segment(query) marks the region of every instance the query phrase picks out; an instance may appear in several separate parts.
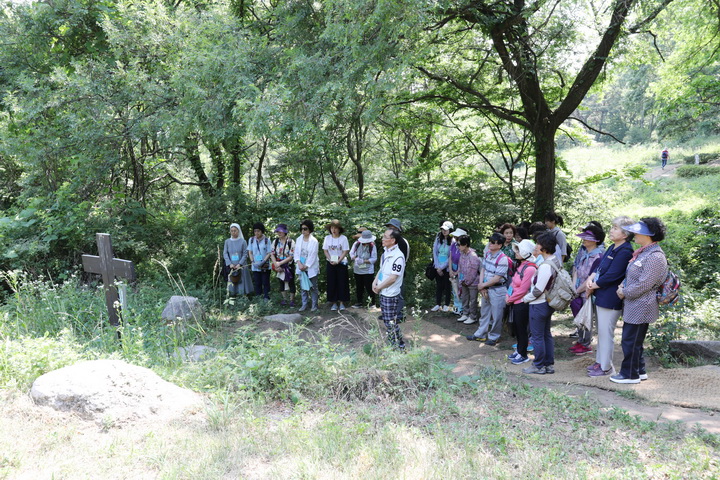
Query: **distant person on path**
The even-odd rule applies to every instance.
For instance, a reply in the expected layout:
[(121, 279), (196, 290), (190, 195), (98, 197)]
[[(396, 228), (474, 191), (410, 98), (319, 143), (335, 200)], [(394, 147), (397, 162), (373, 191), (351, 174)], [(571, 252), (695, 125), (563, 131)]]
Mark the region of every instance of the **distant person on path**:
[(666, 166), (668, 162), (669, 158), (669, 152), (667, 148), (666, 148), (661, 152), (661, 156), (662, 168), (663, 170)]
[(617, 292), (618, 287), (625, 278), (626, 270), (633, 253), (633, 249), (629, 242), (633, 239), (633, 234), (622, 229), (628, 226), (633, 225), (635, 221), (625, 216), (621, 216), (614, 219), (608, 237), (612, 244), (606, 251), (598, 265), (588, 278), (586, 282), (588, 290), (594, 296), (597, 313), (597, 326), (598, 334), (596, 358), (595, 363), (588, 368), (588, 376), (593, 377), (612, 375), (616, 373), (612, 360), (614, 345), (614, 336), (617, 322), (622, 312), (623, 301), (618, 297)]
[(310, 219), (306, 219), (301, 222), (301, 234), (295, 242), (294, 257), (296, 264), (296, 273), (300, 280), (302, 305), (299, 311), (301, 312), (311, 308), (311, 312), (318, 311), (318, 299), (319, 295), (318, 288), (319, 260), (318, 256), (319, 250), (319, 243), (312, 233), (314, 230), (314, 224)]
[(371, 306), (375, 306), (376, 302), (375, 294), (372, 290), (372, 286), (375, 270), (375, 264), (378, 258), (377, 248), (375, 244), (376, 237), (368, 229), (363, 229), (350, 251), (350, 258), (353, 263), (353, 269), (356, 288), (357, 302), (352, 308), (361, 308), (367, 305), (367, 297), (370, 297)]
[(648, 378), (645, 365), (643, 344), (650, 324), (659, 318), (659, 306), (656, 294), (666, 277), (668, 270), (666, 257), (658, 242), (664, 240), (666, 229), (661, 220), (654, 217), (641, 218), (638, 223), (624, 227), (626, 231), (635, 235), (635, 242), (641, 246), (633, 254), (627, 267), (625, 283), (618, 285), (617, 296), (624, 299), (622, 341), (623, 359), (620, 372), (610, 377), (611, 382), (625, 384), (635, 384)]
[(450, 300), (452, 289), (449, 276), (450, 251), (453, 240), (449, 232), (454, 229), (453, 224), (449, 221), (445, 221), (441, 226), (439, 231), (434, 240), (432, 251), (434, 267), (437, 273), (436, 279), (436, 305), (430, 310), (435, 312), (440, 310), (446, 312), (450, 312)]
[(265, 235), (265, 226), (260, 222), (256, 222), (253, 226), (253, 237), (249, 240), (248, 248), (251, 261), (253, 281), (255, 289), (255, 295), (259, 296), (262, 294), (265, 300), (270, 300), (270, 269), (269, 260), (271, 252), (271, 245), (269, 240)]
[(405, 257), (399, 249), (399, 244), (402, 240), (400, 233), (388, 228), (384, 233), (382, 239), (382, 244), (385, 250), (382, 256), (379, 271), (373, 283), (373, 291), (380, 295), (381, 317), (386, 327), (388, 342), (395, 348), (403, 350), (405, 345), (399, 325), (400, 320), (399, 309), (400, 294), (403, 281), (403, 276), (405, 269)]
[(345, 306), (344, 302), (350, 302), (348, 262), (347, 257), (350, 250), (349, 243), (347, 237), (343, 235), (344, 229), (339, 220), (333, 220), (325, 226), (329, 233), (325, 238), (322, 247), (326, 260), (327, 300), (332, 303), (331, 310), (344, 310)]
[(282, 297), (281, 305), (295, 306), (295, 298), (296, 288), (294, 278), (294, 241), (288, 237), (288, 228), (286, 224), (278, 224), (275, 230), (277, 236), (272, 245), (271, 258), (273, 269), (276, 273)]
[(247, 244), (242, 234), (240, 226), (236, 223), (232, 223), (230, 227), (230, 238), (226, 239), (224, 243), (223, 254), (227, 275), (227, 292), (229, 296), (235, 296), (244, 293), (250, 293), (253, 291), (252, 286), (248, 284), (250, 277), (249, 273), (245, 267), (248, 253), (247, 250)]

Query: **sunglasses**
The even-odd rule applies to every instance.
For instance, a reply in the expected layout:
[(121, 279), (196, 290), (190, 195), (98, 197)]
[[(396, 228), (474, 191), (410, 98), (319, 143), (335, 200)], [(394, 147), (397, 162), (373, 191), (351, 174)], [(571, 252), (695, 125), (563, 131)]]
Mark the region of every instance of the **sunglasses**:
[(309, 231), (309, 228), (307, 227), (302, 227), (301, 230), (304, 231)]

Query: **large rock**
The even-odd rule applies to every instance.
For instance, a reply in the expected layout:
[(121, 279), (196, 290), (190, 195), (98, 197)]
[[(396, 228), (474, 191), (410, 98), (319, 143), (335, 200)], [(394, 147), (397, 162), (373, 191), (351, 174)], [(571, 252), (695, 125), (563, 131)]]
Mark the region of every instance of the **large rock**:
[(161, 315), (163, 319), (169, 323), (173, 323), (179, 320), (186, 321), (194, 319), (199, 320), (204, 316), (204, 309), (197, 298), (188, 296), (172, 296), (168, 301)]
[(672, 340), (669, 344), (671, 354), (676, 357), (692, 357), (701, 358), (710, 361), (715, 361), (720, 359), (720, 341), (698, 341), (676, 340)]
[(298, 324), (303, 322), (303, 316), (297, 312), (292, 314), (277, 314), (263, 317), (263, 320), (272, 322), (276, 322), (281, 323), (287, 325)]
[(49, 406), (57, 410), (74, 412), (85, 419), (95, 421), (104, 426), (114, 425), (146, 419), (161, 420), (170, 420), (182, 417), (187, 413), (200, 411), (203, 404), (201, 395), (166, 381), (149, 369), (132, 365), (116, 360), (96, 360), (82, 362), (47, 373), (36, 379), (32, 386), (30, 394), (36, 404)]

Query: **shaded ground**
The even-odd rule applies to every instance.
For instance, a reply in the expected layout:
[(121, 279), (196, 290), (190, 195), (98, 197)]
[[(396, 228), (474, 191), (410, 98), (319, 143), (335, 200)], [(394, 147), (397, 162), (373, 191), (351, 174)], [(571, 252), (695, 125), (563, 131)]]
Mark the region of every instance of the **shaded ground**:
[[(476, 325), (467, 326), (456, 321), (457, 316), (447, 313), (430, 313), (422, 319), (410, 317), (402, 326), (403, 333), (413, 344), (428, 347), (444, 357), (458, 376), (476, 374), (481, 367), (490, 366), (500, 369), (519, 382), (561, 390), (572, 395), (586, 395), (594, 398), (604, 406), (621, 408), (646, 420), (680, 421), (691, 425), (698, 424), (709, 432), (720, 434), (720, 367), (712, 366), (672, 369), (664, 369), (651, 357), (647, 358), (649, 379), (637, 385), (621, 385), (610, 382), (607, 377), (591, 378), (585, 374), (585, 367), (594, 362), (594, 353), (577, 357), (566, 350), (574, 342), (568, 335), (571, 330), (565, 317), (554, 315), (553, 332), (556, 344), (556, 373), (552, 375), (526, 375), (520, 371), (529, 364), (513, 365), (506, 358), (512, 351), (513, 339), (505, 335), (497, 347), (490, 347), (478, 342), (468, 341), (464, 338), (475, 331)], [(319, 315), (306, 317), (310, 334), (328, 334), (333, 342), (357, 348), (371, 341), (370, 331), (375, 328), (385, 329), (377, 319), (379, 311), (349, 309), (342, 314), (321, 310)], [(616, 331), (615, 366), (619, 366), (622, 359), (618, 346), (621, 328)], [(270, 322), (259, 327), (276, 330), (288, 327)]]

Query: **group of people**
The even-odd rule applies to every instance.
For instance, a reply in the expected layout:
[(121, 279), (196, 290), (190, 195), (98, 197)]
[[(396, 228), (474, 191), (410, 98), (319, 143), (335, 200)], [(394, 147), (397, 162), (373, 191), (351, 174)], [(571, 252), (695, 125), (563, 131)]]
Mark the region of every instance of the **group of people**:
[[(476, 331), (466, 339), (494, 346), (501, 339), (504, 320), (510, 320), (517, 342), (508, 358), (515, 365), (533, 362), (522, 370), (528, 374), (551, 374), (555, 372), (555, 343), (550, 329), (553, 310), (548, 303), (548, 293), (573, 253), (562, 227), (562, 216), (548, 211), (543, 222), (499, 225), (488, 238), (481, 253), (472, 248), (469, 233), (447, 221), (442, 223), (433, 243), (431, 272), (436, 282), (435, 311), (454, 312), (465, 325), (478, 324)], [(275, 271), (283, 305), (295, 306), (296, 279), (301, 291), (300, 311), (318, 311), (320, 250), (325, 256), (326, 294), (332, 310), (342, 311), (350, 301), (349, 265), (352, 264), (357, 298), (353, 308), (379, 304), (390, 344), (402, 350), (405, 345), (399, 325), (403, 321), (404, 277), (409, 256), (409, 245), (402, 235), (402, 223), (394, 218), (386, 224), (381, 238), (382, 252), (377, 251), (376, 236), (367, 228), (359, 228), (350, 242), (340, 221), (334, 220), (327, 224), (322, 246), (314, 235), (314, 223), (307, 218), (300, 223), (301, 235), (294, 240), (288, 237), (288, 225), (278, 224), (274, 231), (277, 237), (270, 241), (262, 223), (253, 224), (253, 237), (246, 243), (238, 224), (232, 224), (223, 250), (230, 296), (250, 292), (269, 300), (271, 271)], [(647, 378), (642, 347), (649, 325), (660, 316), (656, 293), (667, 276), (667, 259), (658, 243), (665, 238), (665, 226), (659, 218), (649, 217), (636, 221), (624, 215), (614, 219), (607, 235), (599, 222), (591, 221), (575, 235), (583, 242), (572, 262), (572, 284), (577, 296), (570, 305), (573, 315), (577, 315), (585, 303), (591, 302), (597, 318), (597, 342), (594, 362), (586, 371), (590, 377), (607, 377), (615, 383), (638, 383)], [(576, 355), (592, 354), (593, 328), (578, 327), (572, 335), (578, 339), (569, 350)], [(621, 346), (624, 358), (618, 371), (613, 363), (614, 335), (620, 315), (623, 319)], [(633, 250), (631, 240), (640, 247)]]
[[(514, 352), (507, 357), (515, 365), (531, 362), (529, 352), (533, 352), (532, 364), (522, 370), (528, 374), (554, 374), (554, 342), (551, 330), (551, 318), (554, 311), (548, 304), (548, 294), (571, 253), (566, 237), (559, 227), (563, 225), (562, 216), (548, 211), (543, 224), (499, 225), (480, 254), (470, 247), (470, 238), (464, 229), (454, 229), (450, 221), (443, 222), (433, 244), (433, 266), (436, 270), (436, 304), (432, 311), (452, 311), (459, 316), (458, 321), (468, 325), (478, 323), (478, 329), (466, 339), (494, 346), (500, 339), (504, 319), (510, 318), (517, 341)], [(572, 263), (572, 284), (577, 296), (570, 305), (573, 315), (577, 315), (587, 301), (596, 312), (598, 337), (594, 363), (586, 371), (590, 377), (607, 377), (615, 383), (637, 383), (648, 378), (642, 349), (648, 328), (659, 316), (657, 293), (668, 273), (666, 257), (658, 243), (664, 239), (666, 228), (660, 219), (651, 217), (635, 221), (623, 215), (614, 219), (608, 233), (609, 245), (605, 244), (606, 234), (600, 222), (590, 221), (576, 236), (583, 242)], [(572, 335), (578, 339), (569, 350), (576, 355), (592, 353), (592, 328), (579, 327)], [(623, 318), (622, 341), (623, 360), (618, 372), (613, 363), (614, 333), (621, 314)], [(634, 250), (630, 243), (634, 240), (640, 247)], [(449, 307), (451, 292), (455, 308)]]
[[(270, 282), (271, 270), (276, 272), (283, 305), (295, 307), (296, 277), (301, 289), (301, 303), (299, 311), (317, 312), (318, 308), (318, 278), (320, 271), (320, 248), (325, 256), (326, 294), (332, 311), (342, 311), (350, 301), (349, 264), (352, 263), (356, 289), (357, 301), (352, 307), (357, 308), (369, 305), (375, 306), (378, 294), (380, 302), (381, 316), (386, 326), (389, 343), (397, 348), (404, 349), (405, 345), (399, 325), (403, 318), (403, 282), (409, 251), (409, 244), (402, 236), (402, 224), (398, 219), (391, 219), (386, 225), (380, 241), (385, 251), (379, 256), (375, 236), (368, 228), (360, 227), (353, 238), (354, 242), (351, 248), (343, 226), (339, 220), (333, 220), (324, 227), (327, 231), (321, 247), (314, 233), (315, 226), (312, 220), (306, 219), (300, 223), (301, 235), (294, 241), (288, 237), (288, 225), (278, 224), (274, 232), (277, 236), (271, 241), (266, 235), (265, 226), (260, 222), (253, 224), (253, 235), (247, 243), (238, 224), (234, 223), (230, 225), (230, 237), (224, 242), (223, 255), (227, 277), (227, 289), (229, 296), (254, 293), (268, 301), (270, 297)], [(378, 258), (381, 266), (375, 272)]]

